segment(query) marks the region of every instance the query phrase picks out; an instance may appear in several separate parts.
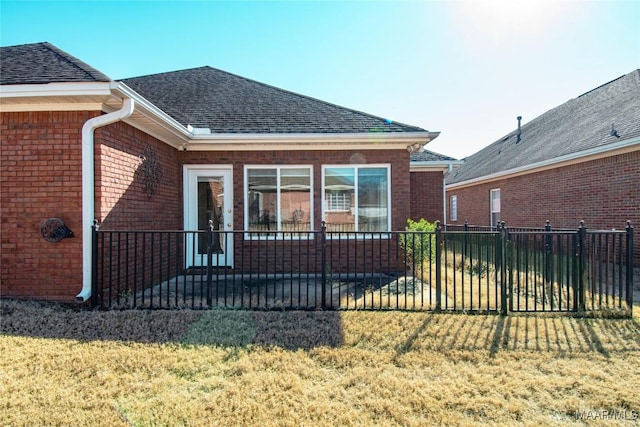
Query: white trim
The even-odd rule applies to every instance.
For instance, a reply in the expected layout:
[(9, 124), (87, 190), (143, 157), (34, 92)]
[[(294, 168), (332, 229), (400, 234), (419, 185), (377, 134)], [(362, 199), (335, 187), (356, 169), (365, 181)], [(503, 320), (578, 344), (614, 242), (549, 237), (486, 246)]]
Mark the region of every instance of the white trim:
[[(494, 189), (490, 189), (490, 195), (489, 199), (490, 205), (490, 226), (495, 227), (499, 224), (494, 224), (493, 216), (495, 212), (501, 215), (501, 189), (499, 188), (492, 188)], [(499, 202), (498, 210), (494, 210), (494, 194), (498, 194), (498, 204)]]
[(456, 183), (448, 184), (446, 186), (447, 191), (458, 189), (482, 183), (486, 183), (497, 180), (529, 174), (585, 162), (635, 151), (640, 149), (640, 137), (636, 137), (631, 139), (593, 148), (575, 153), (573, 153), (515, 168)]
[(112, 96), (111, 90), (116, 86), (115, 82), (55, 82), (57, 83), (14, 85), (0, 85), (0, 98), (47, 97), (91, 96)]
[[(225, 201), (230, 202), (228, 207), (225, 205), (226, 212), (223, 213), (223, 220), (225, 231), (233, 231), (235, 218), (233, 188), (233, 165), (225, 164), (220, 165), (216, 164), (185, 164), (183, 167), (183, 227), (185, 231), (195, 231), (197, 227), (192, 227), (192, 221), (197, 215), (197, 201), (197, 188), (191, 178), (196, 180), (201, 176), (205, 177), (210, 176), (214, 176), (218, 173), (228, 173), (229, 183), (225, 182)], [(234, 261), (233, 237), (228, 241), (231, 246), (225, 252), (224, 262), (225, 266), (233, 267)], [(198, 258), (191, 252), (192, 244), (186, 244), (185, 259), (185, 267), (188, 267), (188, 261)], [(229, 223), (231, 224), (231, 229), (226, 228)]]
[(321, 215), (322, 221), (326, 221), (325, 214), (327, 210), (325, 204), (325, 171), (330, 168), (349, 169), (349, 168), (354, 169), (354, 202), (351, 208), (357, 210), (359, 205), (359, 195), (357, 190), (358, 186), (358, 175), (357, 171), (360, 169), (386, 168), (387, 172), (387, 230), (383, 231), (366, 232), (358, 230), (358, 214), (355, 215), (355, 232), (360, 233), (389, 233), (392, 229), (392, 206), (393, 202), (392, 195), (392, 169), (390, 163), (380, 163), (378, 164), (338, 164), (322, 165), (321, 172)]
[(346, 133), (342, 134), (320, 133), (289, 133), (257, 134), (253, 133), (231, 134), (190, 135), (188, 147), (188, 151), (261, 151), (284, 150), (381, 150), (400, 149), (405, 150), (408, 145), (417, 143), (426, 144), (434, 133), (426, 132), (418, 132), (409, 134), (387, 133), (373, 133)]
[(21, 112), (44, 111), (103, 111), (103, 104), (96, 102), (79, 102), (77, 103), (18, 103), (6, 105), (4, 104), (0, 104), (0, 112)]
[(410, 172), (437, 172), (442, 171), (446, 172), (465, 163), (461, 160), (453, 160), (451, 161), (422, 161), (410, 162)]
[[(445, 218), (445, 223), (450, 221), (452, 222), (456, 222), (458, 221), (458, 217), (457, 212), (458, 212), (457, 203), (457, 195), (454, 194), (449, 196), (450, 209), (450, 213), (451, 217), (447, 222)], [(455, 218), (454, 215), (454, 205), (455, 207)], [(455, 204), (454, 202), (455, 199)]]
[[(309, 171), (309, 221), (310, 225), (309, 230), (310, 232), (314, 230), (314, 169), (312, 164), (272, 164), (268, 165), (262, 164), (245, 164), (243, 172), (243, 186), (244, 192), (243, 196), (244, 214), (244, 219), (243, 221), (244, 229), (251, 232), (249, 225), (249, 204), (247, 199), (249, 192), (248, 172), (250, 169), (254, 170), (258, 169), (267, 170), (275, 169), (277, 182), (276, 185), (276, 195), (278, 202), (278, 209), (276, 210), (277, 218), (277, 226), (275, 231), (282, 233), (287, 233), (287, 230), (281, 230), (282, 226), (282, 218), (281, 211), (282, 207), (281, 198), (281, 170), (292, 169), (305, 169)], [(245, 233), (245, 239), (250, 239), (253, 234)], [(311, 238), (310, 234), (307, 238)], [(286, 238), (286, 234), (283, 236)]]

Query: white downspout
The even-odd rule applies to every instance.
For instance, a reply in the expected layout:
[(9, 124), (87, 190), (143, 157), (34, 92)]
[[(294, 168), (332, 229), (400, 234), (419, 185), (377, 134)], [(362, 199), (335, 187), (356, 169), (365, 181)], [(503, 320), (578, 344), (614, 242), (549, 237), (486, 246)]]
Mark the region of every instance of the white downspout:
[(76, 297), (76, 302), (81, 303), (86, 301), (91, 297), (92, 287), (92, 228), (95, 212), (95, 186), (94, 137), (94, 131), (98, 128), (130, 117), (134, 110), (135, 105), (132, 99), (128, 98), (123, 101), (122, 109), (90, 119), (83, 125), (82, 132), (82, 233), (83, 255), (83, 278), (82, 289)]
[(446, 178), (451, 172), (453, 168), (453, 166), (450, 162), (447, 169), (443, 171), (443, 181), (442, 185), (443, 193), (443, 215), (444, 215), (442, 223), (443, 226), (447, 224), (448, 220), (447, 219), (447, 209), (448, 199), (446, 193)]

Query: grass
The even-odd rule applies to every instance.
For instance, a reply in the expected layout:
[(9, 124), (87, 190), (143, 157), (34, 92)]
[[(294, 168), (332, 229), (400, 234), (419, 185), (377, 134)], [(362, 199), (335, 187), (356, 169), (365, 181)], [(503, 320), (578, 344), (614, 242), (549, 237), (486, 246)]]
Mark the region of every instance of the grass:
[[(107, 425), (112, 426), (185, 425), (344, 426), (483, 425), (639, 425), (640, 401), (640, 325), (638, 317), (631, 319), (590, 319), (561, 316), (479, 316), (417, 312), (334, 312), (188, 311), (81, 311), (52, 304), (0, 301), (1, 314), (0, 357), (0, 417), (2, 425)], [(601, 419), (607, 414), (626, 418), (622, 421)]]

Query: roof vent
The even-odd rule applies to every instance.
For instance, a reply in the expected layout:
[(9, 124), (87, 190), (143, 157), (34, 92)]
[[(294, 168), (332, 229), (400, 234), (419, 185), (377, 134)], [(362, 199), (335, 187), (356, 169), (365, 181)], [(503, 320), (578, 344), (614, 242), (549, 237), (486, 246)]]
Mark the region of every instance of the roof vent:
[(516, 135), (517, 139), (516, 138), (516, 143), (519, 143), (521, 140), (521, 124), (522, 116), (517, 116), (518, 126)]
[(612, 123), (611, 127), (610, 136), (615, 136), (616, 138), (620, 138), (620, 137), (617, 131), (614, 126), (614, 123)]
[(193, 136), (198, 135), (206, 135), (211, 134), (211, 132), (210, 128), (200, 128), (194, 127), (190, 125), (187, 125), (187, 131), (191, 133)]

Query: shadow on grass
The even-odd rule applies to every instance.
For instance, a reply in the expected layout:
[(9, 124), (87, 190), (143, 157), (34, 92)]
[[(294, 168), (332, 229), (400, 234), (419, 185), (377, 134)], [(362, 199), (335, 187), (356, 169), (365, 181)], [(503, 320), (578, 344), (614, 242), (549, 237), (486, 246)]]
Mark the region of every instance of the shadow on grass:
[(597, 353), (609, 359), (613, 353), (640, 352), (640, 324), (637, 319), (604, 319), (580, 318), (558, 315), (513, 315), (504, 317), (496, 315), (439, 314), (425, 314), (422, 322), (412, 327), (394, 348), (397, 357), (408, 352), (421, 349), (446, 354), (452, 354), (460, 351), (483, 352), (492, 358), (503, 352), (524, 352), (554, 353), (559, 356), (589, 353)]
[[(581, 318), (559, 315), (514, 315), (503, 317), (498, 315), (440, 314), (429, 312), (390, 312), (293, 311), (191, 310), (156, 310), (92, 311), (48, 303), (24, 302), (0, 300), (0, 333), (7, 335), (86, 341), (116, 341), (146, 343), (171, 343), (179, 345), (204, 345), (242, 347), (257, 345), (265, 347), (273, 346), (291, 350), (324, 347), (362, 346), (380, 351), (392, 351), (398, 357), (410, 352), (426, 350), (448, 353), (459, 351), (483, 352), (493, 358), (501, 352), (552, 352), (561, 356), (584, 353), (596, 353), (608, 358), (615, 353), (640, 351), (640, 324), (638, 319), (615, 319)], [(365, 343), (357, 337), (366, 337)]]
[(343, 344), (342, 327), (339, 312), (307, 312), (303, 311), (271, 312), (228, 310), (146, 310), (100, 311), (80, 310), (59, 304), (0, 300), (0, 333), (7, 335), (25, 336), (37, 338), (65, 339), (83, 341), (117, 341), (147, 343), (169, 343), (189, 345), (246, 346), (252, 344), (281, 347), (286, 349), (311, 348), (321, 346), (339, 347)]

